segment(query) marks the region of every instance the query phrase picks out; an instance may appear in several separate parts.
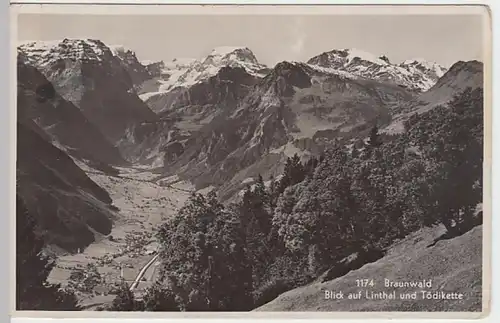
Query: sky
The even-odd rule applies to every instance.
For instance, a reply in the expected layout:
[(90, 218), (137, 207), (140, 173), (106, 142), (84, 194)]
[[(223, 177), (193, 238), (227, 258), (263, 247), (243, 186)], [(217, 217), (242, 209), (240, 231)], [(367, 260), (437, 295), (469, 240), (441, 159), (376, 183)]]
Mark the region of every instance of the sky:
[(201, 58), (209, 54), (212, 49), (219, 46), (241, 46), (250, 48), (261, 63), (272, 66), (281, 61), (305, 61), (321, 53), (335, 49), (356, 48), (378, 56), (385, 55), (393, 62), (399, 63), (407, 59), (423, 59), (449, 67), (457, 61), (477, 60), (484, 61), (483, 54), (483, 15), (408, 15), (222, 15), (105, 15), (19, 14), (17, 32), (19, 41), (50, 40), (69, 38), (86, 38), (99, 39), (109, 45), (121, 45), (134, 51), (140, 60), (169, 61), (175, 58)]

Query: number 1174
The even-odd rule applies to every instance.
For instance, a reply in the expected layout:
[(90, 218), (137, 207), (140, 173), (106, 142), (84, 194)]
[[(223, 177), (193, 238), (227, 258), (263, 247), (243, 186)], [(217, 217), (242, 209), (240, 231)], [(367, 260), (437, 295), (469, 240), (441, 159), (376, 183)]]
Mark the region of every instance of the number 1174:
[(357, 287), (372, 287), (374, 286), (374, 282), (373, 279), (357, 279), (355, 282)]

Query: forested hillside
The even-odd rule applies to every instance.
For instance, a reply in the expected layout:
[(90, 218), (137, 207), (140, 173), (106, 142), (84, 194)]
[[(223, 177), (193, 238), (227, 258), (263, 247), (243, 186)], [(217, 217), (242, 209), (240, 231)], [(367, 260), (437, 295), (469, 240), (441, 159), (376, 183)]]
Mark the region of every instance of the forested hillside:
[(288, 159), (284, 172), (279, 180), (272, 179), (266, 184), (260, 176), (256, 184), (247, 188), (240, 202), (229, 205), (220, 204), (214, 192), (205, 196), (195, 193), (176, 216), (162, 225), (157, 233), (161, 246), (162, 271), (161, 278), (145, 295), (146, 307), (139, 301), (129, 303), (147, 310), (179, 310), (192, 311), (215, 310), (249, 310), (269, 302), (283, 292), (308, 283), (324, 274), (329, 280), (381, 258), (391, 245), (409, 234), (427, 226), (443, 224), (447, 230), (445, 238), (461, 235), (482, 222), (482, 214), (476, 211), (482, 201), (483, 97), (481, 90), (467, 89), (444, 106), (411, 117), (405, 124), (405, 132), (399, 135), (380, 137), (375, 126), (367, 143), (361, 147), (346, 146), (339, 143), (327, 150), (320, 158), (301, 163), (298, 157)]

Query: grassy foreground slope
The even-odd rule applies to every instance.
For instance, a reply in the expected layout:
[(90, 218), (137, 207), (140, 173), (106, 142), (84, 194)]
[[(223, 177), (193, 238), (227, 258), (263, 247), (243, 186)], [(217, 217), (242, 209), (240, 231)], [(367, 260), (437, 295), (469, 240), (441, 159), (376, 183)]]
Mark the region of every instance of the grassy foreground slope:
[[(478, 226), (461, 236), (446, 240), (440, 240), (432, 246), (433, 242), (446, 231), (441, 225), (431, 228), (427, 228), (413, 234), (391, 247), (384, 257), (373, 263), (368, 264), (341, 277), (323, 283), (317, 282), (286, 292), (274, 300), (256, 309), (256, 311), (424, 311), (482, 311), (482, 226)], [(413, 281), (432, 280), (432, 287), (424, 290), (434, 291), (455, 292), (464, 294), (463, 300), (446, 300), (422, 299), (421, 288), (416, 287), (398, 288), (384, 287), (384, 278), (394, 281)], [(389, 293), (396, 289), (396, 299), (388, 299), (370, 300), (365, 298), (365, 290)], [(340, 300), (325, 299), (325, 290), (339, 292), (343, 292), (345, 298)], [(356, 279), (374, 279), (374, 287), (356, 287)], [(400, 299), (399, 293), (412, 293), (416, 291), (418, 296), (417, 300), (404, 300)], [(359, 300), (347, 299), (348, 293), (357, 293), (361, 290), (363, 297)]]

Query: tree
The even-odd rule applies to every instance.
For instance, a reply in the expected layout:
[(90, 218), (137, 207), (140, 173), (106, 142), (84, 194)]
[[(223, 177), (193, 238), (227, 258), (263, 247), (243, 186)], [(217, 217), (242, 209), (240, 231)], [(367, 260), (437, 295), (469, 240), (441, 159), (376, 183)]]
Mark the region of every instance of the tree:
[(376, 151), (364, 159), (351, 159), (346, 148), (340, 146), (327, 150), (325, 159), (318, 165), (313, 176), (297, 185), (289, 187), (280, 198), (274, 214), (273, 225), (277, 227), (279, 235), (284, 239), (285, 244), (290, 251), (296, 252), (307, 249), (308, 268), (313, 275), (352, 253), (375, 249), (397, 234), (392, 232), (401, 229), (398, 209), (402, 207), (395, 202), (402, 202), (398, 200), (388, 205), (387, 190), (393, 187), (395, 179), (393, 173), (405, 162), (401, 155), (405, 150), (393, 147)]
[(253, 193), (261, 204), (264, 205), (268, 205), (269, 203), (269, 193), (268, 193), (262, 176), (259, 174), (254, 188)]
[(162, 282), (157, 281), (151, 287), (147, 289), (145, 294), (143, 298), (144, 308), (145, 311), (180, 311), (178, 306), (175, 299), (175, 294), (171, 290), (161, 283)]
[(247, 191), (238, 207), (237, 213), (239, 216), (243, 230), (244, 242), (249, 260), (252, 265), (252, 278), (254, 286), (259, 285), (262, 277), (266, 269), (266, 264), (272, 256), (271, 247), (269, 244), (269, 240), (272, 226), (271, 217), (272, 212), (270, 195), (265, 188), (262, 178), (259, 176), (254, 190)]
[(52, 310), (56, 311), (79, 310), (76, 297), (72, 292), (65, 290), (58, 284), (51, 284), (47, 282), (47, 278), (54, 265), (42, 252), (44, 241), (35, 234), (37, 227), (36, 221), (30, 215), (21, 197), (16, 194), (16, 305), (17, 310)]
[(251, 269), (246, 255), (244, 230), (239, 217), (232, 209), (228, 209), (219, 202), (214, 193), (209, 193), (206, 198), (200, 194), (193, 194), (176, 216), (162, 224), (158, 233), (158, 239), (161, 244), (160, 256), (163, 260), (162, 275), (177, 296), (179, 306), (182, 311), (236, 310), (247, 310), (252, 306), (251, 297), (247, 291), (252, 285)]
[(254, 189), (248, 189), (245, 193), (242, 200), (241, 210), (244, 214), (242, 216), (242, 222), (244, 227), (248, 226), (250, 223), (254, 222), (258, 226), (260, 231), (266, 235), (270, 232), (271, 222), (270, 214), (272, 211), (270, 208), (270, 197), (263, 181), (263, 177), (259, 175), (255, 185)]
[(438, 107), (424, 114), (411, 118), (406, 124), (408, 131), (408, 138), (413, 145), (417, 146), (425, 163), (427, 182), (429, 211), (425, 213), (429, 218), (428, 222), (434, 220), (443, 223), (450, 233), (458, 234), (468, 229), (471, 224), (477, 204), (482, 201), (482, 149), (482, 130), (483, 98), (482, 89), (472, 90), (468, 88), (449, 102), (449, 107)]
[(216, 305), (213, 309), (220, 310), (243, 311), (249, 310), (253, 308), (252, 295), (253, 280), (252, 271), (252, 265), (246, 246), (246, 242), (245, 229), (242, 225), (237, 209), (229, 209), (219, 215), (209, 229), (208, 234), (208, 243), (211, 247), (210, 272), (210, 295)]
[(115, 299), (114, 299), (110, 308), (111, 311), (134, 311), (138, 309), (138, 305), (136, 301), (133, 293), (130, 289), (130, 287), (125, 281), (121, 281), (117, 290)]
[(269, 185), (269, 205), (272, 211), (276, 206), (276, 204), (278, 196), (277, 188), (277, 184), (276, 180), (272, 174), (269, 179), (270, 184)]
[(292, 215), (293, 210), (298, 198), (299, 193), (298, 189), (299, 185), (289, 187), (285, 190), (278, 200), (276, 208), (273, 217), (273, 228), (276, 228), (278, 234), (284, 241), (285, 245), (288, 249), (293, 250), (300, 249), (302, 245), (302, 241), (296, 241), (299, 239), (294, 239), (295, 236), (298, 236), (293, 232), (294, 224), (295, 224), (293, 220)]
[(300, 158), (296, 153), (292, 158), (288, 157), (285, 165), (283, 175), (279, 182), (278, 189), (279, 195), (288, 187), (296, 184), (304, 180), (306, 173), (303, 165), (300, 160)]
[(401, 166), (397, 172), (397, 177), (395, 185), (389, 190), (387, 199), (390, 204), (394, 206), (394, 209), (390, 215), (397, 223), (398, 227), (402, 225), (403, 229), (399, 229), (400, 234), (412, 232), (417, 230), (424, 226), (429, 226), (434, 224), (435, 220), (427, 215), (432, 208), (430, 204), (430, 192), (427, 184), (429, 180), (425, 167), (425, 163), (419, 156), (412, 156)]
[[(369, 228), (365, 240), (370, 241), (371, 247), (381, 248), (385, 247), (387, 243), (391, 243), (395, 238), (403, 235), (407, 232), (403, 227), (403, 210), (408, 199), (403, 198), (407, 193), (401, 189), (400, 170), (407, 163), (411, 163), (411, 159), (408, 159), (405, 152), (406, 147), (404, 141), (399, 141), (395, 140), (385, 144), (378, 149), (373, 151), (366, 159), (358, 160), (355, 164), (352, 188), (355, 194), (355, 198), (359, 206), (359, 212), (362, 214), (370, 214), (367, 218), (364, 226)], [(405, 180), (409, 180), (413, 178), (405, 178)]]

